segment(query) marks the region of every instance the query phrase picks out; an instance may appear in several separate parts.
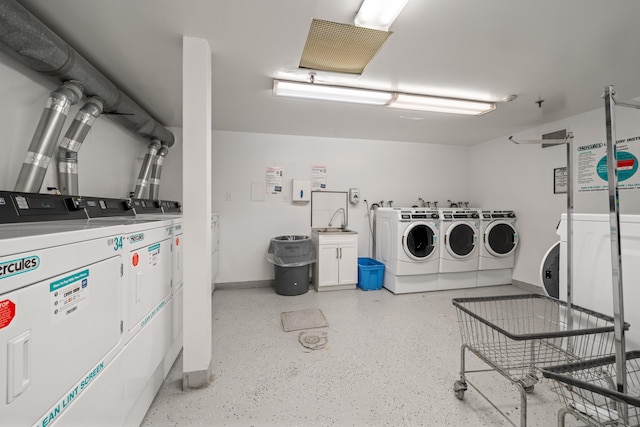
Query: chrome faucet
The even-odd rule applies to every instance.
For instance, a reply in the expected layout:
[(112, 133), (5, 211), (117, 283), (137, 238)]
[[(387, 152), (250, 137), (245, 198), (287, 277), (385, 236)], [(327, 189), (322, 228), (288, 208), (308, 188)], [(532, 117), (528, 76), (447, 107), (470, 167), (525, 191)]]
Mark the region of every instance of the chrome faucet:
[(341, 228), (346, 228), (346, 216), (345, 209), (343, 208), (338, 208), (333, 214), (328, 224), (329, 227), (333, 226), (332, 225), (333, 220), (334, 220), (336, 215), (341, 211), (342, 211), (343, 217), (342, 225)]

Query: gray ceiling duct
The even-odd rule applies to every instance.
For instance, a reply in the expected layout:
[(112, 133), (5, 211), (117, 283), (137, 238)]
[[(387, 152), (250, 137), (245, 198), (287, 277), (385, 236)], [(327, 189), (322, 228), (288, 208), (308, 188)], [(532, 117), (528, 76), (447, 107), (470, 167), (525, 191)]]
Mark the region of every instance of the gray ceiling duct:
[(174, 135), (167, 129), (158, 123), (141, 107), (132, 100), (65, 42), (23, 7), (14, 0), (0, 0), (0, 48), (27, 66), (54, 79), (59, 83), (75, 79), (82, 85), (86, 96), (95, 96), (103, 100), (105, 113), (118, 114), (109, 117), (126, 128), (148, 138), (154, 138), (171, 147), (174, 142)]
[(160, 183), (163, 165), (164, 160), (168, 153), (169, 147), (163, 143), (162, 146), (155, 157), (152, 167), (151, 174), (150, 185), (149, 198), (152, 200), (158, 200), (159, 198)]
[(94, 121), (101, 113), (103, 109), (102, 101), (98, 98), (92, 96), (78, 111), (75, 118), (69, 127), (63, 140), (58, 147), (58, 188), (61, 193), (67, 195), (79, 195), (78, 172), (78, 153)]

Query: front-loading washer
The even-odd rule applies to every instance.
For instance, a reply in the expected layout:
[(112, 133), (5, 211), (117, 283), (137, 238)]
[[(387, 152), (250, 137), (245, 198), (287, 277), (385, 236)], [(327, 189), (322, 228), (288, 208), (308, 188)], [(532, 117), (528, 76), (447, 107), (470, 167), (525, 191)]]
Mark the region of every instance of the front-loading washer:
[(437, 289), (437, 275), (439, 267), (440, 246), (439, 248), (440, 228), (439, 214), (437, 210), (417, 208), (378, 208), (376, 212), (376, 258), (385, 264), (384, 287), (394, 293), (404, 293), (429, 291)]
[(478, 269), (479, 257), (478, 241), (480, 230), (480, 217), (478, 209), (452, 209), (439, 209), (441, 224), (440, 257), (438, 283), (438, 289), (450, 289), (476, 287), (476, 274)]
[(482, 210), (480, 220), (480, 230), (481, 242), (479, 246), (479, 263), (477, 277), (477, 286), (485, 286), (511, 284), (512, 280), (512, 271), (515, 261), (515, 254), (518, 243), (518, 232), (516, 228), (516, 213), (511, 210)]

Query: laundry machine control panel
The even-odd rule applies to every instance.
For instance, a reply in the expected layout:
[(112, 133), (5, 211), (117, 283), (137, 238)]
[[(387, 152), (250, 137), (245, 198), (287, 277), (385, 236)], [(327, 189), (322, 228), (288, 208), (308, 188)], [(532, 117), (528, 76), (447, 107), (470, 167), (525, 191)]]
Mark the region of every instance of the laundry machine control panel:
[(482, 211), (482, 219), (484, 220), (501, 219), (507, 219), (516, 218), (515, 212), (513, 211)]
[(463, 210), (461, 211), (443, 211), (442, 216), (443, 220), (448, 221), (463, 219), (476, 219), (480, 217), (477, 211), (469, 211)]
[(440, 217), (438, 211), (433, 211), (421, 209), (411, 209), (409, 210), (401, 210), (399, 215), (400, 221), (410, 221), (424, 219), (439, 219)]
[(49, 194), (29, 193), (0, 191), (0, 224), (12, 223), (63, 220), (86, 219), (86, 214), (82, 211), (74, 211), (69, 209), (63, 196)]

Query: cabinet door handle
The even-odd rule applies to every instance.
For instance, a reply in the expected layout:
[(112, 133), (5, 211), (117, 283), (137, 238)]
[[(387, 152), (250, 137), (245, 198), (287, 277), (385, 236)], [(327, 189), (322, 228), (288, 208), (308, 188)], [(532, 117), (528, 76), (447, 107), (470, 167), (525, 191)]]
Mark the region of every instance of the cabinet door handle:
[(339, 248), (340, 254), (340, 258), (342, 258), (342, 248)]
[(339, 248), (336, 248), (336, 259), (340, 258), (339, 253)]

